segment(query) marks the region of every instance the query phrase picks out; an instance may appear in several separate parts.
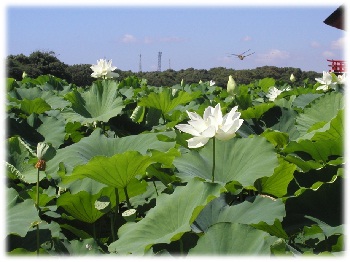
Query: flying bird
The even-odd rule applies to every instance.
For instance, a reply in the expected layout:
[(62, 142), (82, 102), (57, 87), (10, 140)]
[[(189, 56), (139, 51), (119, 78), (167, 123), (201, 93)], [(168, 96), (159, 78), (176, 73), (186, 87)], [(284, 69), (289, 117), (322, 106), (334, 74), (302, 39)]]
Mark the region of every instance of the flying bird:
[(241, 60), (242, 60), (246, 57), (251, 55), (255, 53), (256, 52), (249, 53), (251, 54), (243, 55), (246, 53), (249, 51), (250, 51), (250, 49), (242, 53), (237, 55), (238, 54), (229, 54), (232, 55), (236, 56)]

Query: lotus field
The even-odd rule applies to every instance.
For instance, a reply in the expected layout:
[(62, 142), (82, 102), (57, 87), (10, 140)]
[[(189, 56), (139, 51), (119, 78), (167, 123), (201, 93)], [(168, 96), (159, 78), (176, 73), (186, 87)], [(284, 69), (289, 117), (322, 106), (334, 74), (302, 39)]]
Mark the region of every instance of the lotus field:
[(175, 256), (213, 255), (249, 255), (282, 256), (321, 255), (336, 256), (344, 253), (344, 199), (343, 195), (344, 173), (344, 77), (325, 72), (316, 84), (310, 84), (306, 78), (302, 87), (294, 85), (294, 75), (288, 83), (266, 78), (244, 85), (237, 83), (229, 75), (227, 86), (219, 87), (214, 82), (182, 83), (169, 87), (147, 86), (147, 80), (134, 77), (119, 79), (106, 61), (98, 61), (98, 65), (93, 68), (96, 79), (91, 86), (80, 87), (50, 75), (43, 75), (35, 79), (25, 76), (21, 81), (9, 78), (7, 82), (6, 191), (7, 200), (6, 229), (7, 255), (108, 255)]

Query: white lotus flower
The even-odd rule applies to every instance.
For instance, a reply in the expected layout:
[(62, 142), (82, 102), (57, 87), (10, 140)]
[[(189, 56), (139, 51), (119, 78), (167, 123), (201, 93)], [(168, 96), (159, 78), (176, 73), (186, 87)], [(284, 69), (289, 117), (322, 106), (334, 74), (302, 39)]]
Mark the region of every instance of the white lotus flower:
[(337, 78), (338, 81), (338, 84), (342, 84), (342, 85), (346, 84), (346, 74), (345, 73), (343, 75), (339, 75), (337, 76), (338, 80)]
[(270, 87), (269, 90), (268, 95), (267, 93), (266, 97), (269, 98), (270, 101), (274, 101), (278, 96), (279, 95), (284, 91), (280, 90), (273, 86), (274, 87)]
[(209, 82), (209, 86), (214, 86), (215, 85), (215, 81), (211, 80)]
[(93, 71), (93, 73), (91, 75), (92, 77), (97, 78), (102, 78), (106, 79), (109, 78), (118, 77), (119, 75), (118, 73), (112, 72), (118, 67), (113, 67), (112, 64), (112, 60), (106, 61), (108, 60), (102, 59), (98, 60), (97, 61), (97, 65), (93, 65), (90, 67)]
[(230, 112), (223, 117), (220, 104), (217, 104), (214, 108), (210, 106), (205, 109), (204, 113), (203, 118), (196, 113), (186, 111), (190, 119), (187, 124), (182, 124), (176, 125), (176, 128), (183, 132), (190, 134), (194, 136), (193, 138), (187, 140), (189, 148), (197, 148), (203, 146), (208, 142), (210, 138), (214, 137), (220, 140), (227, 140), (236, 136), (235, 132), (239, 129), (243, 122), (243, 119), (239, 119), (241, 114), (237, 111), (238, 106), (232, 108)]
[(291, 82), (295, 82), (296, 80), (295, 76), (293, 75), (295, 74), (291, 74), (290, 79)]
[(330, 88), (335, 88), (337, 83), (335, 82), (333, 82), (333, 80), (332, 76), (329, 72), (323, 71), (323, 77), (321, 78), (315, 78), (316, 81), (322, 84), (321, 86), (317, 87), (316, 91), (317, 90), (323, 90), (325, 91), (329, 89)]

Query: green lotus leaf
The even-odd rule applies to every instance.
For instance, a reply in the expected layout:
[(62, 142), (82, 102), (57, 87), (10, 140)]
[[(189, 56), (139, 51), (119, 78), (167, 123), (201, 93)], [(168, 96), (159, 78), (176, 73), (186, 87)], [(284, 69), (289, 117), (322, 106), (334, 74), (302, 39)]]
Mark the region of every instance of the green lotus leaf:
[(161, 134), (172, 136), (175, 132), (155, 133), (142, 134), (118, 138), (108, 138), (101, 134), (101, 129), (96, 129), (90, 136), (82, 139), (77, 143), (58, 150), (56, 156), (50, 162), (50, 166), (46, 169), (47, 173), (53, 176), (58, 171), (60, 162), (64, 163), (67, 174), (70, 174), (75, 166), (86, 164), (89, 160), (95, 156), (103, 156), (110, 157), (116, 154), (125, 152), (126, 151), (137, 151), (142, 154), (146, 154), (148, 150), (153, 149), (164, 152), (175, 146), (175, 142), (164, 142), (158, 140), (157, 136)]
[(257, 119), (259, 118), (270, 109), (274, 107), (276, 105), (273, 103), (262, 103), (249, 108), (245, 110), (241, 111), (241, 118), (246, 119)]
[(32, 113), (41, 114), (51, 109), (51, 107), (41, 98), (36, 98), (32, 100), (24, 99), (20, 102), (20, 109), (28, 115), (31, 115)]
[(290, 154), (285, 157), (285, 160), (296, 165), (298, 167), (298, 171), (307, 172), (310, 170), (315, 169), (319, 169), (323, 167), (323, 164), (317, 161), (311, 160), (306, 161), (304, 160), (300, 157), (299, 156)]
[(41, 221), (40, 217), (38, 216), (38, 212), (36, 208), (32, 199), (28, 199), (23, 202), (18, 203), (13, 206), (13, 202), (7, 209), (7, 214), (6, 218), (7, 224), (7, 234), (14, 234), (19, 236), (24, 237), (27, 233), (32, 227), (33, 223)]
[(172, 90), (169, 88), (163, 88), (160, 93), (152, 93), (147, 96), (148, 97), (143, 97), (138, 104), (138, 106), (142, 106), (155, 108), (161, 110), (163, 114), (165, 114), (169, 112), (177, 106), (183, 104), (185, 104), (199, 97), (200, 93), (200, 92), (189, 93), (187, 92), (181, 91), (177, 91), (175, 95), (172, 95)]
[(260, 80), (259, 79), (258, 86), (265, 92), (267, 92), (269, 88), (275, 85), (275, 79), (271, 78), (270, 78), (266, 77), (268, 78), (264, 78)]
[[(18, 178), (26, 183), (36, 183), (37, 179), (37, 170), (35, 166), (37, 159), (36, 155), (23, 140), (18, 137), (12, 137), (8, 139), (7, 151), (8, 149), (8, 155), (6, 164), (7, 168), (8, 175), (14, 178)], [(40, 172), (39, 176), (39, 180), (42, 180), (45, 176), (44, 172)]]
[(289, 138), (288, 134), (276, 130), (266, 129), (261, 135), (263, 136), (276, 147), (279, 148), (283, 148), (288, 144), (289, 140)]
[(288, 186), (290, 182), (294, 177), (293, 175), (296, 169), (297, 168), (295, 164), (290, 163), (282, 159), (279, 159), (280, 163), (275, 169), (273, 175), (269, 177), (265, 177), (261, 179), (260, 184), (260, 189), (263, 193), (272, 195), (276, 197), (281, 197), (286, 195), (287, 193)]
[[(226, 141), (222, 141), (216, 140), (215, 157), (215, 181), (220, 183), (225, 184), (231, 181), (237, 181), (244, 186), (252, 186), (257, 178), (272, 176), (275, 168), (278, 164), (277, 157), (272, 144), (268, 142), (262, 137), (255, 136), (247, 138), (236, 138)], [(193, 150), (189, 150), (180, 157), (176, 158), (173, 163), (179, 172), (178, 176), (182, 178), (195, 177), (199, 177), (211, 181), (212, 173), (213, 144), (211, 139), (203, 148), (198, 151)]]
[(154, 160), (149, 156), (145, 156), (136, 151), (128, 151), (121, 154), (117, 154), (111, 157), (97, 156), (91, 159), (87, 164), (75, 167), (72, 173), (72, 179), (76, 176), (80, 177), (85, 176), (112, 187), (114, 187), (122, 189), (128, 186), (131, 180), (137, 175), (143, 175), (150, 164), (154, 163)]
[(81, 221), (89, 223), (93, 223), (105, 213), (95, 207), (95, 202), (103, 197), (108, 197), (112, 202), (111, 206), (115, 206), (115, 193), (114, 188), (110, 187), (104, 187), (98, 194), (93, 195), (85, 191), (81, 191), (75, 194), (71, 194), (70, 192), (66, 192), (60, 195), (57, 199), (57, 205), (63, 208), (71, 215), (75, 218)]
[(339, 234), (343, 234), (344, 232), (344, 226), (343, 224), (335, 227), (332, 227), (320, 220), (312, 217), (310, 216), (304, 216), (307, 218), (317, 223), (319, 228), (320, 228), (326, 237), (330, 237), (332, 235)]
[(147, 213), (146, 217), (137, 223), (128, 223), (122, 226), (118, 232), (119, 239), (109, 245), (108, 250), (111, 252), (121, 254), (143, 254), (155, 244), (162, 243), (169, 243), (178, 239), (186, 232), (191, 230), (191, 224), (205, 205), (214, 198), (219, 196), (222, 187), (217, 184), (204, 182), (194, 179), (185, 186), (178, 186), (171, 195), (160, 195), (157, 199), (157, 205)]
[[(339, 110), (344, 108), (344, 99), (343, 94), (339, 93), (332, 92), (324, 95), (319, 98), (314, 100), (310, 105), (310, 107), (305, 109), (303, 113), (299, 114), (296, 118), (297, 125), (296, 126), (301, 136), (304, 135), (312, 130), (314, 125), (316, 125), (320, 122), (326, 123), (336, 116)], [(317, 126), (319, 128), (323, 126)]]
[(301, 140), (297, 142), (292, 141), (282, 152), (288, 153), (299, 152), (304, 152), (309, 154), (314, 160), (318, 161), (327, 162), (330, 156), (343, 156), (343, 144), (341, 139), (337, 139), (335, 140), (321, 140), (317, 141), (305, 140)]
[(310, 93), (306, 94), (303, 94), (296, 97), (292, 104), (293, 104), (294, 107), (298, 107), (303, 109), (307, 106), (313, 101), (321, 96), (325, 95), (323, 94), (315, 94)]
[(81, 93), (75, 90), (65, 95), (65, 99), (71, 102), (72, 106), (63, 110), (62, 114), (68, 122), (79, 122), (82, 124), (92, 123), (96, 121), (108, 122), (109, 119), (115, 116), (119, 115), (124, 107), (122, 98), (118, 96), (117, 84), (113, 81), (96, 81), (92, 86), (90, 90)]
[(40, 98), (42, 94), (42, 90), (39, 87), (35, 86), (34, 87), (28, 88), (17, 88), (15, 89), (16, 93), (16, 97), (21, 100), (27, 99), (28, 100), (33, 100), (37, 98)]
[(269, 233), (270, 235), (278, 237), (284, 239), (288, 240), (289, 237), (287, 233), (283, 229), (281, 221), (277, 219), (275, 219), (274, 223), (271, 225), (267, 224), (267, 223), (262, 221), (256, 224), (251, 225), (253, 226), (253, 227), (264, 231)]
[(251, 198), (247, 201), (237, 204), (231, 206), (227, 205), (223, 197), (218, 198), (209, 203), (200, 213), (192, 226), (199, 231), (205, 232), (213, 225), (222, 222), (227, 222), (245, 224), (249, 225), (252, 224), (257, 224), (260, 222), (264, 222), (268, 224), (273, 224), (276, 219), (282, 221), (285, 214), (285, 210), (283, 202), (278, 199), (273, 200), (269, 198), (260, 196), (256, 196)]
[(102, 255), (104, 254), (100, 247), (99, 246), (93, 238), (88, 238), (88, 239), (67, 241), (63, 243), (69, 254), (69, 255), (74, 256), (91, 256)]
[(65, 100), (63, 96), (65, 92), (60, 91), (59, 95), (52, 91), (42, 91), (41, 98), (42, 98), (50, 105), (52, 109), (63, 109), (71, 105), (71, 104), (69, 101)]
[(196, 246), (189, 251), (189, 256), (194, 255), (203, 255), (207, 254), (214, 255), (227, 255), (231, 254), (240, 255), (270, 255), (270, 246), (279, 238), (271, 236), (266, 232), (254, 228), (248, 225), (235, 223), (222, 222), (214, 225), (208, 229), (208, 231), (201, 237), (199, 239)]
[(54, 148), (57, 149), (61, 145), (64, 143), (64, 139), (66, 134), (65, 131), (65, 123), (63, 119), (61, 118), (52, 117), (40, 116), (40, 120), (44, 123), (36, 129), (42, 135), (43, 135), (45, 139), (44, 142), (49, 143), (51, 143)]
[(290, 110), (285, 108), (281, 108), (282, 115), (279, 119), (278, 123), (270, 127), (271, 129), (286, 133), (289, 135), (289, 139), (292, 140), (296, 139), (299, 137), (299, 133), (295, 125), (295, 119), (297, 115), (297, 114), (294, 110)]
[(344, 108), (343, 110), (339, 110), (336, 116), (328, 122), (327, 123), (323, 123), (321, 127), (316, 129), (317, 130), (312, 130), (312, 131), (299, 138), (299, 140), (303, 139), (318, 140), (336, 140), (340, 138), (343, 139), (344, 135), (344, 126), (345, 124), (343, 118), (344, 112)]

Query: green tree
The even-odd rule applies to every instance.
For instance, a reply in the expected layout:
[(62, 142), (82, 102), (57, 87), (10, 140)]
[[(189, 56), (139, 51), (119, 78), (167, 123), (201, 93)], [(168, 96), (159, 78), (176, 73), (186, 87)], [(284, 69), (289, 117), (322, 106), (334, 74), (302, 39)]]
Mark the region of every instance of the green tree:
[(23, 71), (30, 77), (35, 78), (41, 75), (45, 75), (50, 74), (59, 78), (64, 79), (69, 82), (71, 81), (71, 77), (65, 70), (69, 67), (65, 63), (61, 62), (56, 56), (55, 52), (51, 51), (47, 52), (37, 51), (31, 53), (28, 57), (22, 54), (16, 55), (11, 55), (7, 57), (7, 63), (8, 69), (7, 71), (8, 77), (14, 78), (18, 80), (22, 78)]

